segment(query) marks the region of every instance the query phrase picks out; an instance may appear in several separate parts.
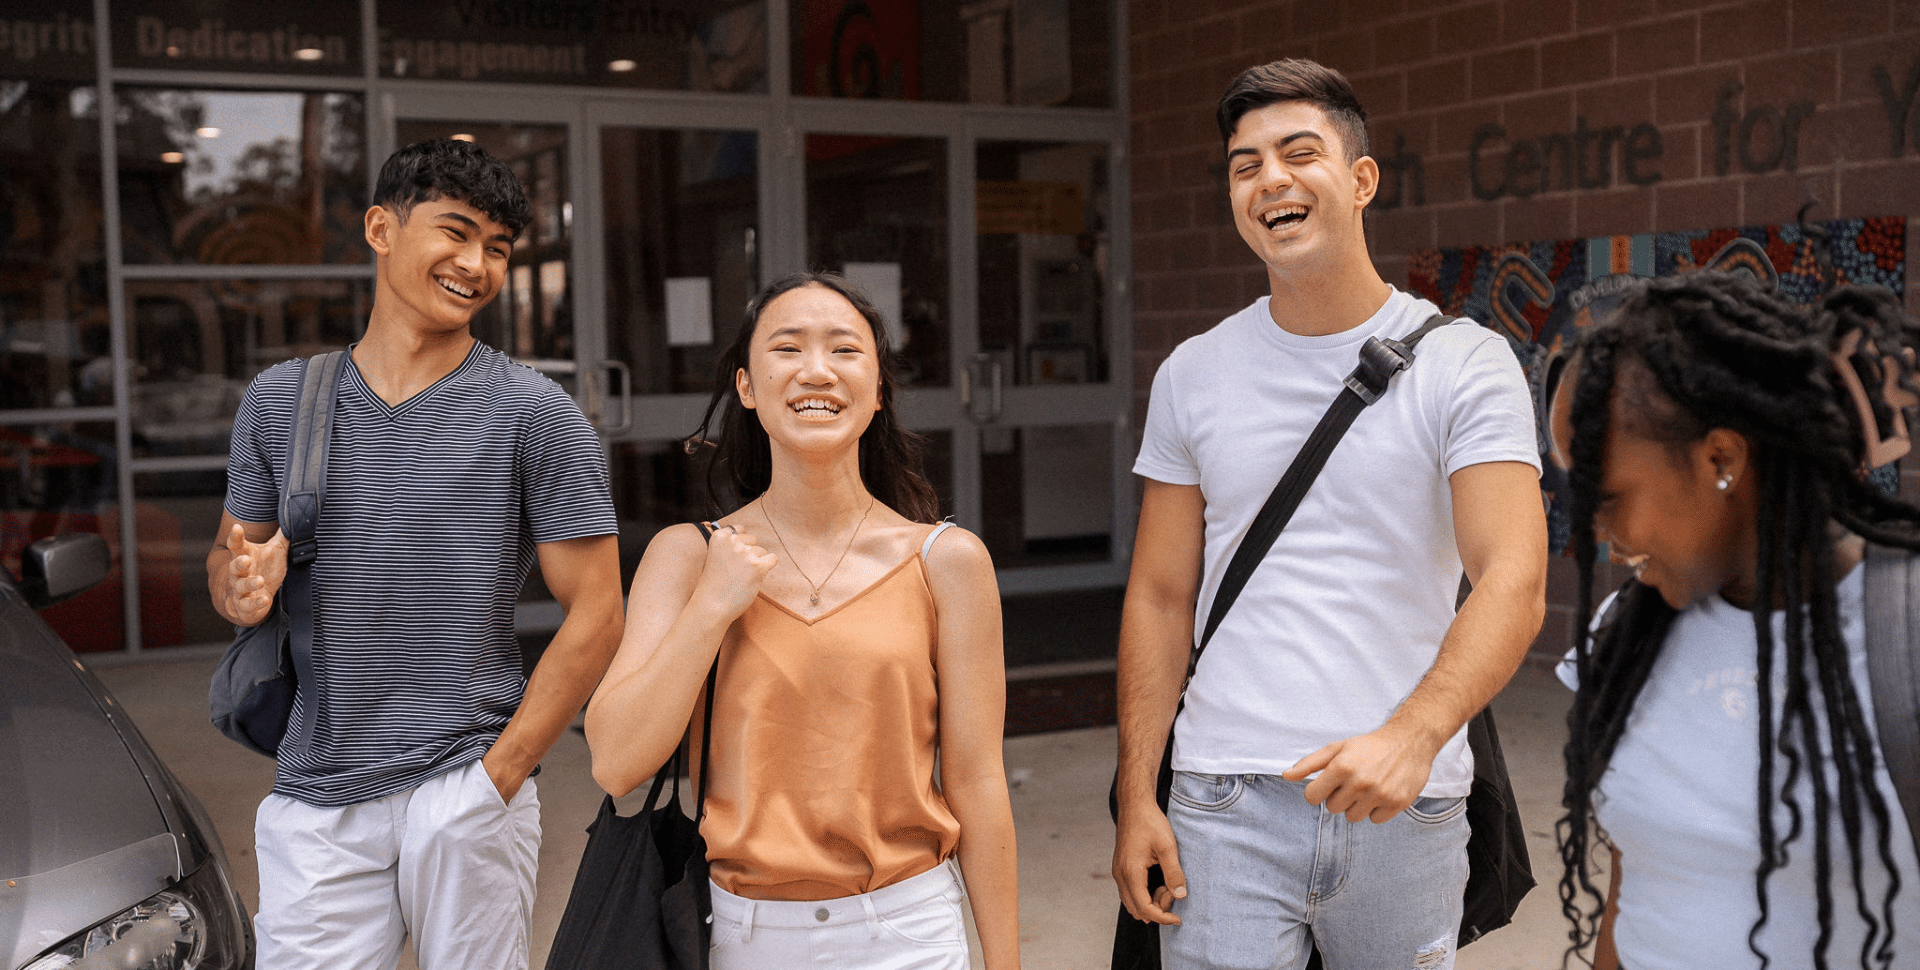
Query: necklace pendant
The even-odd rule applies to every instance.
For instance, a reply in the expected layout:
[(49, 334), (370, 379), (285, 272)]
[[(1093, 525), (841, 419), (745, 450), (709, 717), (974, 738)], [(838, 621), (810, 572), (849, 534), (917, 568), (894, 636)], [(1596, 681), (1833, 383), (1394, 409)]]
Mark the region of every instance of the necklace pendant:
[(820, 602), (820, 597), (817, 591), (810, 596), (810, 605), (818, 606)]

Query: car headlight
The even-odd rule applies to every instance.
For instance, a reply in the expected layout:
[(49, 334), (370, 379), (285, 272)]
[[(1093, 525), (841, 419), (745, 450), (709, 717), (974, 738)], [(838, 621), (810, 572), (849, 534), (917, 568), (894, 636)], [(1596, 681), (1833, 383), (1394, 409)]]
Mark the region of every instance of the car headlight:
[(219, 866), (210, 859), (191, 875), (148, 899), (65, 940), (25, 965), (21, 970), (223, 970), (242, 966), (245, 954), (238, 952), (235, 941), (245, 937), (232, 924), (246, 915), (237, 911)]

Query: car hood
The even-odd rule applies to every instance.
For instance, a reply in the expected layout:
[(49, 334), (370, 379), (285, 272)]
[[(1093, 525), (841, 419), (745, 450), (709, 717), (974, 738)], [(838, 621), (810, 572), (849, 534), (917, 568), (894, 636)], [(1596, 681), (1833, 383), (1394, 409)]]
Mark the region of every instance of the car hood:
[[(49, 917), (69, 933), (146, 897), (180, 874), (180, 848), (142, 768), (108, 712), (104, 692), (96, 693), (91, 677), (13, 590), (0, 587), (0, 780), (0, 906), (0, 942), (16, 940), (24, 925), (7, 926), (32, 914)], [(37, 918), (24, 924), (52, 931), (55, 927)]]

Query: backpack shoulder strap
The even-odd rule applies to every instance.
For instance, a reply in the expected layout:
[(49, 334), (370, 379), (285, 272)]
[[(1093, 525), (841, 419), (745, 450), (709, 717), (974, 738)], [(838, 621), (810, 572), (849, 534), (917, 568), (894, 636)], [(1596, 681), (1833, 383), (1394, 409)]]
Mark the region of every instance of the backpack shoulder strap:
[(1894, 783), (1896, 794), (1916, 839), (1920, 839), (1920, 658), (1914, 653), (1920, 645), (1920, 553), (1869, 546), (1865, 568), (1865, 610), (1867, 658), (1880, 752)]

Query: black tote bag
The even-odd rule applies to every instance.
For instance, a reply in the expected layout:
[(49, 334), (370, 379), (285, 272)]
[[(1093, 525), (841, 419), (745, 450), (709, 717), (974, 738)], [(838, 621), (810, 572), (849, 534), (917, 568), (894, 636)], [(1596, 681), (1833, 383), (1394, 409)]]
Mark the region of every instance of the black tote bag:
[[(588, 828), (589, 839), (545, 967), (554, 970), (707, 970), (711, 905), (705, 844), (696, 821), (682, 812), (677, 779), (680, 758), (678, 753), (652, 782), (645, 808), (631, 816), (618, 815), (612, 797), (604, 798), (596, 819)], [(664, 805), (656, 804), (668, 778), (673, 778), (672, 793)]]

